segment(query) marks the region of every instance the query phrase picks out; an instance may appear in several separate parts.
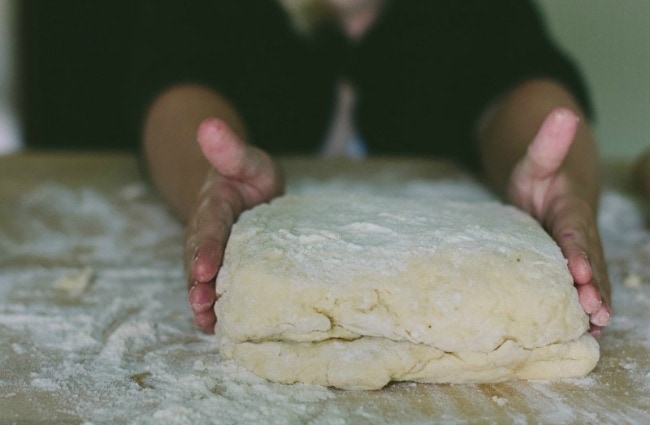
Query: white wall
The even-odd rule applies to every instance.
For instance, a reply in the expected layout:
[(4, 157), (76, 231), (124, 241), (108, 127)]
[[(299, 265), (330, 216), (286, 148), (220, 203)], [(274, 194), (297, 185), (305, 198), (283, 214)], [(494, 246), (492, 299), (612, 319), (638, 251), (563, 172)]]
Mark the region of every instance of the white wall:
[(15, 83), (15, 52), (14, 48), (16, 43), (15, 30), (15, 0), (0, 0), (0, 154), (6, 153), (17, 150), (20, 143), (19, 138), (19, 134), (15, 111), (16, 110), (15, 97), (17, 89)]
[(650, 0), (536, 0), (546, 19), (547, 26), (557, 41), (577, 62), (582, 69), (592, 94), (597, 116), (595, 128), (603, 156), (628, 158), (638, 155), (644, 148), (650, 148)]

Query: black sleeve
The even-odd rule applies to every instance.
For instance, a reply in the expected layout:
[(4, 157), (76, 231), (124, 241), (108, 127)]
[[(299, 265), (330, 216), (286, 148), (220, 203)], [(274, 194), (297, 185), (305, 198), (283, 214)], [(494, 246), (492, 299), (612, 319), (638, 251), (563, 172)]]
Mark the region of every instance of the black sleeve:
[(132, 105), (132, 126), (140, 125), (144, 113), (154, 97), (164, 89), (179, 83), (193, 82), (210, 87), (229, 100), (243, 118), (252, 143), (274, 153), (314, 152), (327, 123), (331, 101), (331, 89), (323, 75), (330, 71), (307, 44), (294, 33), (284, 12), (277, 1), (205, 0), (182, 1), (164, 0), (145, 0), (145, 6), (142, 13), (145, 19), (140, 33), (134, 87), (135, 99)]
[(24, 141), (28, 148), (77, 150), (98, 149), (133, 149), (136, 141), (127, 125), (128, 117), (124, 100), (129, 98), (134, 31), (138, 24), (139, 0), (22, 0), (17, 3), (19, 30), (19, 64), (20, 68), (19, 91)]
[[(165, 89), (180, 83), (196, 83), (219, 89), (226, 97), (229, 85), (222, 87), (214, 87), (220, 81), (231, 81), (237, 59), (233, 57), (232, 52), (236, 52), (237, 41), (230, 29), (236, 26), (241, 17), (233, 16), (233, 12), (227, 7), (230, 2), (223, 2), (159, 0), (142, 0), (141, 5), (141, 24), (138, 29), (134, 48), (135, 52), (132, 84), (132, 95), (130, 99), (131, 125), (138, 128), (141, 124), (146, 110), (155, 97)], [(224, 25), (224, 16), (229, 16), (228, 25)]]
[(493, 2), (477, 2), (473, 10), (460, 11), (468, 17), (465, 21), (467, 25), (462, 32), (473, 35), (461, 41), (461, 45), (466, 44), (466, 48), (459, 51), (470, 53), (458, 59), (465, 66), (457, 71), (461, 74), (467, 97), (474, 96), (474, 110), (482, 108), (488, 102), (515, 85), (531, 78), (542, 77), (550, 78), (563, 85), (576, 97), (588, 116), (593, 117), (593, 111), (586, 87), (577, 67), (551, 39), (544, 26), (541, 16), (531, 2), (519, 0), (500, 0)]
[(386, 13), (362, 44), (351, 71), (362, 92), (358, 112), (360, 126), (372, 152), (387, 154), (423, 154), (456, 159), (472, 168), (477, 168), (478, 155), (473, 136), (474, 125), (481, 112), (493, 101), (512, 87), (530, 78), (547, 77), (564, 84), (576, 97), (588, 114), (592, 113), (586, 89), (577, 68), (557, 47), (548, 36), (539, 15), (530, 2), (523, 0), (414, 0), (390, 2)]

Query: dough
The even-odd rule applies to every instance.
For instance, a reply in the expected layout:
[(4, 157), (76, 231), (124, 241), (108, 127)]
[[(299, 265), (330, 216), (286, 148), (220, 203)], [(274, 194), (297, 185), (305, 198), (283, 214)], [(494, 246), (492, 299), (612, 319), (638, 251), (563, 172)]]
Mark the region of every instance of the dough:
[(588, 319), (579, 304), (573, 282), (559, 248), (534, 219), (519, 210), (493, 201), (472, 203), (392, 198), (369, 195), (322, 194), (316, 197), (288, 195), (242, 214), (232, 231), (217, 283), (217, 332), (223, 356), (233, 359), (264, 378), (281, 383), (306, 382), (347, 389), (379, 389), (391, 381), (411, 381), (441, 383), (495, 382), (514, 379), (549, 379), (584, 376), (594, 368), (599, 356), (599, 346), (588, 332)]

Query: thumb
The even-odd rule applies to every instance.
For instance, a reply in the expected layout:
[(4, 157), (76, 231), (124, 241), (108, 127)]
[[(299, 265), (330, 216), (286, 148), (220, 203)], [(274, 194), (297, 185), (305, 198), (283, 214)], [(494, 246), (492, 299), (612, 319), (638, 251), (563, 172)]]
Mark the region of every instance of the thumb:
[(539, 180), (544, 179), (554, 174), (559, 170), (567, 155), (578, 128), (579, 119), (575, 113), (567, 108), (560, 107), (552, 110), (542, 124), (538, 132), (529, 146), (525, 155), (519, 165), (519, 172), (527, 179)]

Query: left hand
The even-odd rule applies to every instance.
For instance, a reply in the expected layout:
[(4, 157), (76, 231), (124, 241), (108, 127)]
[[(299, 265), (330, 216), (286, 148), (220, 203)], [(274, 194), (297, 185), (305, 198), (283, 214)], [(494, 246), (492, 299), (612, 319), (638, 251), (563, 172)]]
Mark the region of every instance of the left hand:
[(199, 194), (197, 206), (191, 216), (186, 230), (185, 259), (189, 303), (193, 314), (195, 324), (208, 333), (213, 333), (217, 319), (214, 309), (214, 304), (218, 296), (215, 291), (215, 281), (221, 266), (226, 245), (231, 229), (238, 217), (242, 212), (281, 194), (283, 190), (283, 181), (280, 169), (273, 159), (265, 152), (255, 147), (245, 144), (243, 140), (233, 132), (230, 126), (220, 119), (208, 118), (201, 123), (197, 132), (197, 140), (206, 159), (212, 167)]
[(611, 312), (611, 291), (598, 229), (595, 207), (581, 195), (581, 188), (563, 169), (563, 164), (574, 139), (580, 120), (569, 108), (556, 108), (550, 112), (529, 146), (525, 155), (516, 165), (510, 177), (508, 185), (508, 195), (509, 201), (532, 214), (540, 222), (559, 245), (566, 259), (577, 290), (580, 303), (590, 319), (592, 334), (599, 335), (603, 327), (609, 323)]

